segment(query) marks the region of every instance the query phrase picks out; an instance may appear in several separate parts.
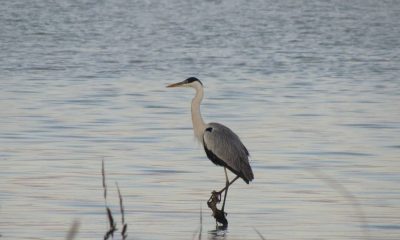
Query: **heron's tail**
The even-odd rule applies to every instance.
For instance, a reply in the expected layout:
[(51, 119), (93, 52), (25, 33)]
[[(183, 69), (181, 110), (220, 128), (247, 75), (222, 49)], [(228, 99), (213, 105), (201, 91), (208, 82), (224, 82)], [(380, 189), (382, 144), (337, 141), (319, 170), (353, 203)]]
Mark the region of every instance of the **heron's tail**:
[(249, 163), (244, 163), (243, 165), (242, 163), (241, 173), (240, 177), (248, 184), (254, 179), (254, 175), (250, 165)]

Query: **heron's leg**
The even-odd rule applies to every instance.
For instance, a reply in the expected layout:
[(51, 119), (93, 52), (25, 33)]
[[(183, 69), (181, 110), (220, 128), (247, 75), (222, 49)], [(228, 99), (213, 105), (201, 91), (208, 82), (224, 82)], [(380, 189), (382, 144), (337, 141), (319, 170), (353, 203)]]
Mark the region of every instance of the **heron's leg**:
[(211, 196), (208, 201), (210, 201), (208, 202), (212, 201), (213, 197), (216, 196), (217, 196), (218, 200), (219, 203), (221, 199), (221, 195), (227, 188), (228, 187), (234, 183), (239, 177), (240, 176), (236, 176), (230, 183), (229, 181), (229, 184), (219, 191), (213, 191)]
[(226, 168), (225, 166), (224, 169), (226, 180), (226, 186), (230, 187), (229, 186), (229, 180)]
[(230, 183), (229, 181), (229, 184), (219, 191), (216, 193), (222, 194), (220, 193), (224, 192), (227, 188), (228, 187), (234, 183), (239, 177), (240, 176), (236, 176)]
[(221, 211), (224, 212), (225, 203), (227, 195), (227, 194), (230, 184), (227, 173), (226, 167), (224, 167), (225, 174), (226, 180), (225, 193), (222, 207)]

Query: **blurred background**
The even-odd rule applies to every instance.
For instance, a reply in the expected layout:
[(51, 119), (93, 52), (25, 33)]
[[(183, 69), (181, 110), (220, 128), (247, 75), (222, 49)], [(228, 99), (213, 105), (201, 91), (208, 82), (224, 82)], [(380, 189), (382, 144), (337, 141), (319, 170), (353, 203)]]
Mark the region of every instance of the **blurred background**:
[[(63, 239), (74, 218), (80, 221), (79, 239), (100, 239), (108, 228), (101, 179), (101, 162), (104, 158), (109, 189), (108, 202), (120, 224), (118, 200), (115, 184), (117, 180), (124, 198), (129, 239), (191, 239), (199, 228), (199, 211), (203, 209), (203, 239), (260, 239), (254, 228), (268, 239), (400, 239), (400, 104), (400, 1), (388, 0), (377, 1), (355, 0), (308, 1), (304, 0), (260, 1), (221, 0), (209, 1), (176, 0), (166, 1), (105, 0), (59, 1), (34, 0), (30, 1), (3, 1), (0, 10), (0, 231), (1, 239)], [(202, 109), (204, 120), (224, 123), (237, 133), (250, 151), (255, 179), (249, 186), (238, 180), (230, 190), (227, 205), (229, 228), (224, 234), (215, 231), (215, 223), (206, 204), (212, 190), (221, 188), (225, 183), (223, 169), (215, 166), (208, 160), (201, 146), (194, 141), (190, 116), (190, 102), (195, 93), (190, 89), (165, 89), (166, 84), (184, 80), (192, 75), (198, 77), (206, 87)]]

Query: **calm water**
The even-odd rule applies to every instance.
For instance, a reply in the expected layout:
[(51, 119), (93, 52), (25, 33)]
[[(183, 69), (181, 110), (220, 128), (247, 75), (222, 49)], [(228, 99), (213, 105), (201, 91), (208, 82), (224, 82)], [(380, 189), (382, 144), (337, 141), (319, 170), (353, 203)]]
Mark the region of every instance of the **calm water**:
[[(101, 160), (105, 159), (110, 205), (119, 224), (117, 191), (114, 183), (118, 180), (124, 199), (130, 239), (192, 239), (199, 227), (199, 210), (203, 209), (203, 239), (259, 239), (254, 227), (268, 239), (367, 239), (400, 239), (400, 233), (400, 1), (335, 0), (329, 1), (185, 1), (181, 0), (167, 1), (37, 1), (3, 1), (0, 7), (0, 227), (1, 239), (64, 239), (68, 228), (75, 218), (81, 222), (79, 239), (101, 239), (107, 228), (101, 181)], [(190, 76), (198, 76), (206, 86), (206, 94), (202, 109), (205, 120), (222, 122), (236, 131), (252, 154), (252, 164), (256, 179), (251, 185), (236, 182), (230, 191), (227, 206), (229, 229), (225, 236), (215, 236), (214, 223), (206, 204), (211, 190), (220, 188), (224, 183), (223, 170), (211, 163), (193, 137), (190, 118), (190, 101), (194, 92), (188, 89), (165, 89), (166, 84), (183, 80)]]

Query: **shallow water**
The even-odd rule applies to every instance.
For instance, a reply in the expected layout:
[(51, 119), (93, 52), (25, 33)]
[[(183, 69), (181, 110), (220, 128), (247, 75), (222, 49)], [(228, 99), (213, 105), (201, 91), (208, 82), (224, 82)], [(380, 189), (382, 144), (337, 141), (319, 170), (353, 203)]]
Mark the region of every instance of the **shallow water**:
[[(71, 223), (77, 218), (80, 222), (79, 239), (100, 239), (107, 229), (101, 178), (101, 160), (105, 160), (108, 188), (108, 201), (119, 224), (117, 191), (114, 182), (118, 182), (123, 196), (130, 239), (192, 239), (200, 226), (200, 208), (203, 213), (202, 239), (260, 239), (255, 229), (269, 239), (399, 239), (400, 235), (400, 138), (400, 39), (400, 5), (398, 1), (251, 1), (167, 1), (103, 1), (47, 1), (5, 1), (0, 8), (0, 231), (1, 239), (63, 239)], [(250, 186), (238, 181), (231, 189), (227, 205), (229, 229), (222, 237), (215, 229), (214, 222), (206, 205), (211, 190), (221, 188), (224, 183), (223, 168), (213, 166), (193, 137), (190, 116), (190, 101), (194, 93), (188, 89), (165, 89), (166, 84), (183, 80), (190, 76), (198, 76), (207, 88), (202, 110), (205, 120), (224, 123), (239, 135), (251, 153), (255, 180)]]

